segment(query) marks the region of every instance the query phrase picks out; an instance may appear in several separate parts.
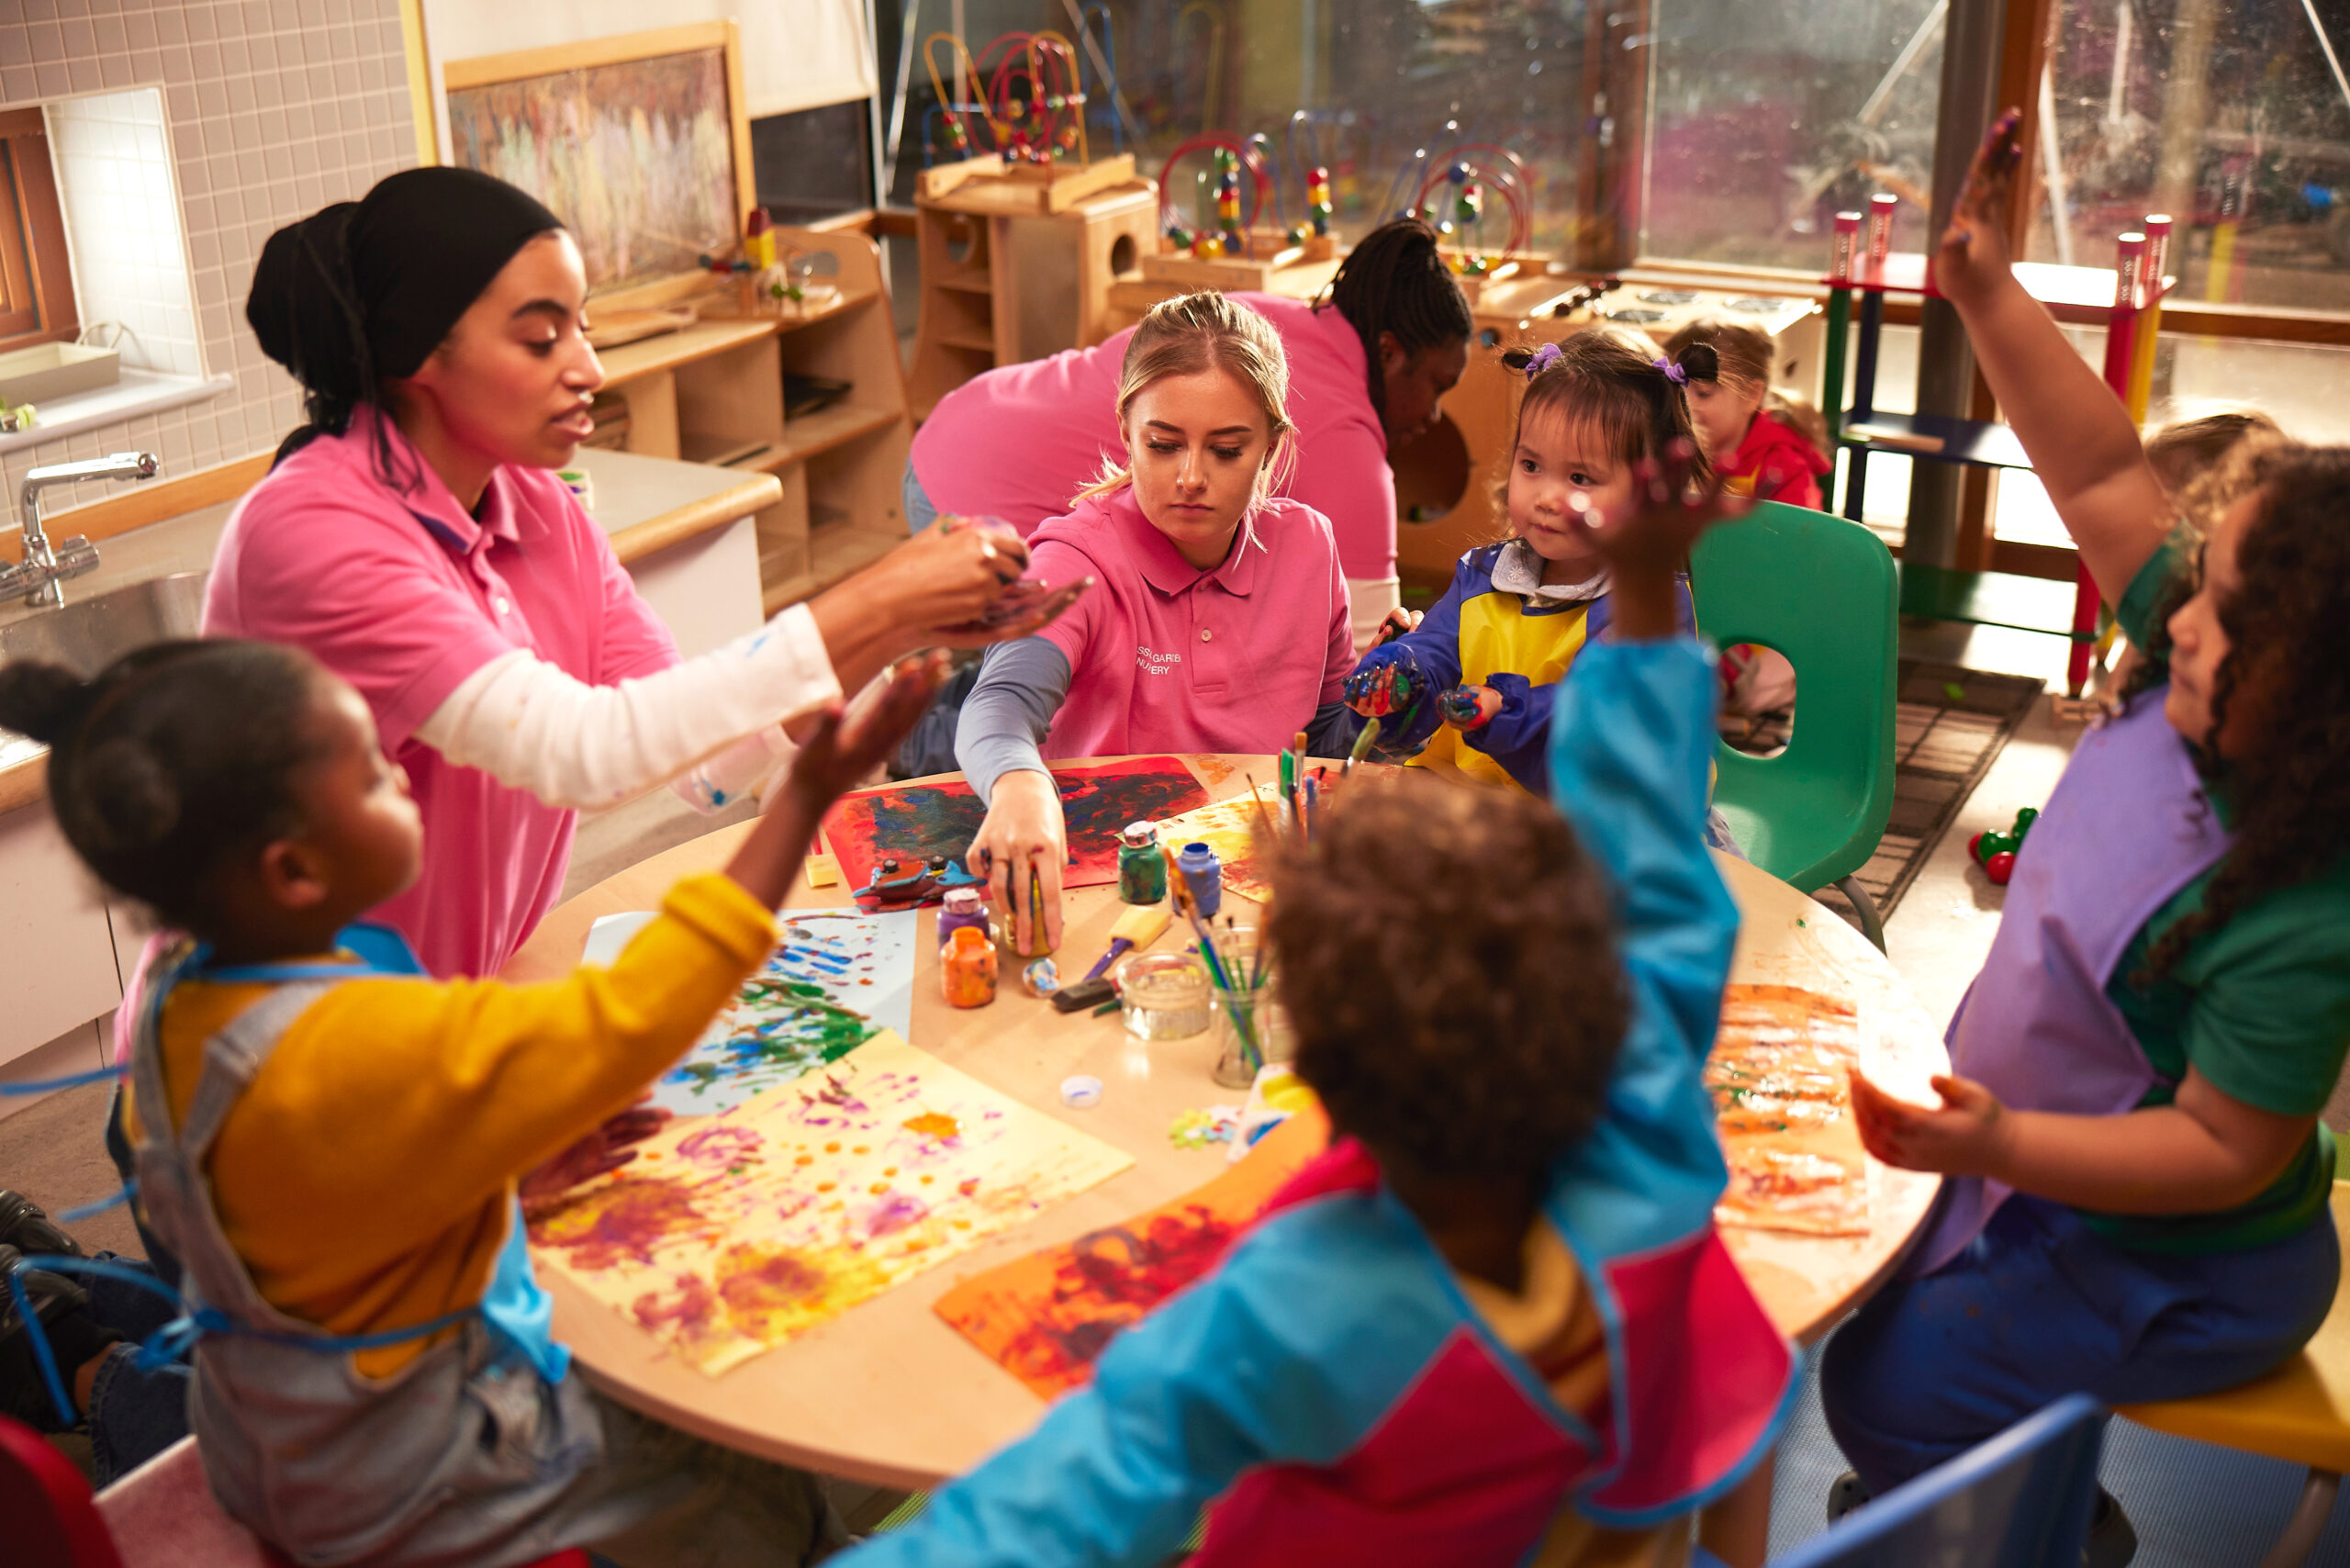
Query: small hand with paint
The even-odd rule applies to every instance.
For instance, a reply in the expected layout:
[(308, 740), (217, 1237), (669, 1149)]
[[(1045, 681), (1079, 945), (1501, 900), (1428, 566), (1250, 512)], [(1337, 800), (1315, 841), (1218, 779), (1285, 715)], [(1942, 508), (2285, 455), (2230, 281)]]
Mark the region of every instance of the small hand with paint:
[(934, 651), (901, 662), (879, 691), (845, 713), (836, 706), (819, 715), (789, 768), (781, 787), (769, 792), (770, 804), (787, 793), (820, 812), (840, 794), (861, 784), (885, 762), (924, 711), (945, 678), (949, 664), (948, 655)]
[(1933, 260), (1933, 277), (1936, 289), (1955, 305), (1972, 304), (2013, 274), (2007, 227), (2012, 207), (2013, 185), (2023, 156), (2020, 132), (2021, 110), (2010, 107), (1994, 122), (1969, 169)]
[(1610, 513), (1592, 505), (1588, 494), (1576, 490), (1568, 496), (1569, 510), (1588, 532), (1613, 575), (1610, 597), (1615, 606), (1610, 635), (1628, 640), (1666, 639), (1680, 631), (1676, 579), (1686, 568), (1690, 548), (1709, 526), (1745, 515), (1753, 500), (1727, 494), (1718, 475), (1701, 483), (1695, 476), (1699, 453), (1693, 442), (1682, 437), (1673, 442), (1661, 461), (1644, 460), (1635, 465), (1631, 507)]
[(2008, 1125), (1998, 1098), (1980, 1083), (1953, 1076), (1936, 1076), (1929, 1081), (1943, 1103), (1935, 1108), (1918, 1106), (1893, 1097), (1869, 1081), (1856, 1067), (1849, 1073), (1855, 1124), (1864, 1148), (1882, 1162), (1897, 1168), (1961, 1176), (1996, 1176), (2006, 1167)]
[(1382, 646), (1396, 638), (1417, 629), (1423, 619), (1423, 612), (1413, 610), (1399, 606), (1390, 610), (1382, 619), (1380, 627), (1371, 643), (1372, 647)]
[(1449, 689), (1438, 698), (1438, 708), (1444, 722), (1456, 730), (1468, 731), (1481, 729), (1489, 723), (1504, 704), (1503, 693), (1491, 687), (1483, 685), (1460, 685)]
[(1428, 686), (1408, 647), (1389, 654), (1375, 650), (1360, 664), (1342, 687), (1342, 697), (1354, 711), (1368, 717), (1382, 718), (1409, 711)]

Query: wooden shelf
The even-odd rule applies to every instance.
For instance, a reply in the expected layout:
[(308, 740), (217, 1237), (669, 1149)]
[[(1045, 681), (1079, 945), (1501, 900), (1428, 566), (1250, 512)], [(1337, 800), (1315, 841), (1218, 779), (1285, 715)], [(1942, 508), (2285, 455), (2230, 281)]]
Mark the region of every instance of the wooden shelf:
[(935, 286), (984, 296), (991, 296), (992, 285), (990, 277), (984, 270), (966, 273), (946, 274), (934, 279)]
[(845, 522), (813, 528), (809, 538), (812, 569), (800, 577), (768, 585), (762, 595), (767, 614), (771, 615), (789, 605), (817, 594), (843, 580), (907, 541), (905, 536), (895, 536)]
[(757, 465), (770, 470), (786, 463), (805, 460), (896, 423), (901, 416), (899, 409), (867, 408), (844, 402), (787, 422), (785, 444), (773, 462), (762, 461)]
[(683, 365), (774, 335), (778, 322), (770, 317), (735, 319), (704, 319), (677, 331), (617, 347), (599, 354), (607, 386), (613, 386)]
[(2079, 641), (2094, 641), (2095, 632), (2076, 633), (2071, 627), (2076, 590), (2073, 583), (1998, 572), (1965, 572), (1904, 561), (1899, 568), (1900, 609), (1903, 615), (2040, 633)]
[(965, 351), (988, 353), (992, 356), (994, 353), (994, 344), (991, 337), (982, 338), (975, 335), (941, 333), (937, 341), (950, 347)]

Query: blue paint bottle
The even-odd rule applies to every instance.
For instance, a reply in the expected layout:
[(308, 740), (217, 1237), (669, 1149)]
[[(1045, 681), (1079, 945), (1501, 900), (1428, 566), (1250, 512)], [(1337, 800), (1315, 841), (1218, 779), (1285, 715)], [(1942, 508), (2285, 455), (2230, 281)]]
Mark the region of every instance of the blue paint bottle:
[(1184, 846), (1178, 856), (1177, 868), (1192, 894), (1203, 919), (1213, 919), (1220, 909), (1223, 888), (1221, 862), (1214, 850), (1205, 842), (1193, 842)]

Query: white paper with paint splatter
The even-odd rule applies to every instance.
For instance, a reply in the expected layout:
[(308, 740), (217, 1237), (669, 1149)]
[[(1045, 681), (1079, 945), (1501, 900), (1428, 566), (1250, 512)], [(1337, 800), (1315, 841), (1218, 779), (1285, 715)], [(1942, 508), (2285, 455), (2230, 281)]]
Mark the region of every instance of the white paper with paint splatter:
[[(910, 1038), (918, 913), (911, 911), (874, 914), (851, 909), (785, 911), (778, 919), (784, 938), (764, 966), (684, 1058), (655, 1085), (653, 1103), (679, 1115), (715, 1114), (845, 1054), (885, 1028)], [(588, 964), (610, 964), (653, 915), (650, 912), (610, 915), (595, 922), (582, 955)]]

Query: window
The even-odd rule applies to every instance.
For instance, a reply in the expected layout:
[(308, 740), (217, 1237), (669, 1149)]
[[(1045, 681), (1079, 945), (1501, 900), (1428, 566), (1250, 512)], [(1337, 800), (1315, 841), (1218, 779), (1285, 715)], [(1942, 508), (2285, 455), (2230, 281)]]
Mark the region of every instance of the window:
[(43, 118), (39, 108), (0, 111), (0, 352), (75, 338), (79, 325), (72, 283), (64, 226), (52, 172)]
[(2054, 122), (2038, 163), (2048, 192), (2027, 250), (2031, 260), (2110, 266), (2114, 236), (2137, 227), (2147, 211), (2169, 211), (2177, 222), (2168, 263), (2185, 298), (2249, 306), (2350, 312), (2350, 89), (2335, 62), (2350, 43), (2341, 6), (2311, 7), (2294, 0), (2075, 0), (2061, 8), (2049, 85)]

